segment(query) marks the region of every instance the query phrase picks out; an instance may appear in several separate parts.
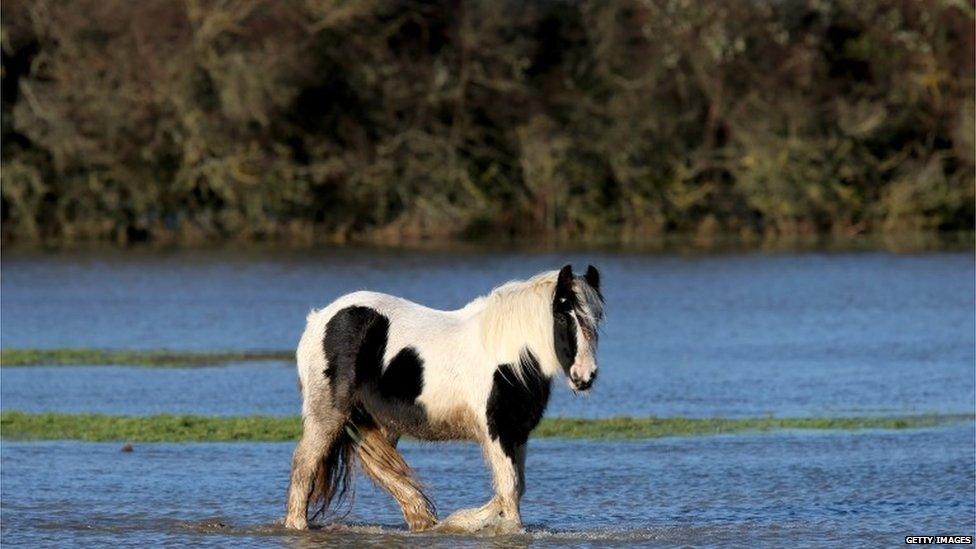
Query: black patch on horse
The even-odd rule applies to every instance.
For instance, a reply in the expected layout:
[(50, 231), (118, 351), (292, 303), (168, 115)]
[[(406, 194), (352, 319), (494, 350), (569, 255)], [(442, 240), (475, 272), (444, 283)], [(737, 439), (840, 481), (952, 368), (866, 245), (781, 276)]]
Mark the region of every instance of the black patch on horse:
[(350, 306), (339, 311), (327, 322), (323, 343), (327, 364), (324, 374), (329, 380), (334, 399), (337, 394), (347, 394), (352, 389), (378, 380), (381, 371), (388, 338), (389, 319), (372, 308), (361, 306)]
[(568, 264), (559, 273), (552, 304), (553, 320), (553, 329), (555, 353), (560, 364), (567, 375), (575, 359), (577, 351), (577, 340), (576, 335), (577, 327), (572, 312), (579, 306), (577, 297), (573, 287), (574, 279), (571, 268)]
[(493, 385), (487, 403), (486, 412), (488, 431), (493, 440), (499, 440), (503, 450), (514, 461), (516, 449), (526, 443), (530, 432), (537, 426), (543, 415), (549, 399), (551, 380), (543, 374), (537, 360), (527, 351), (521, 360), (522, 380), (516, 377), (512, 364), (501, 364), (496, 370), (493, 377)]
[(396, 399), (412, 404), (421, 393), (423, 388), (423, 361), (414, 347), (405, 347), (392, 359), (382, 374), (379, 385), (379, 392), (382, 397), (388, 399)]

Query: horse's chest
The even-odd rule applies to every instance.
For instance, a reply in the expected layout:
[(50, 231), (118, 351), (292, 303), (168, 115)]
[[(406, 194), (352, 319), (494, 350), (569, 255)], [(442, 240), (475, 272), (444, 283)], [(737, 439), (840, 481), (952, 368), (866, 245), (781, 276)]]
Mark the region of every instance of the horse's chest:
[(521, 362), (522, 375), (520, 380), (511, 364), (504, 364), (499, 366), (493, 376), (493, 383), (486, 409), (486, 417), (489, 434), (493, 440), (498, 440), (507, 455), (513, 456), (517, 448), (526, 443), (530, 432), (537, 426), (545, 411), (549, 399), (551, 380), (542, 374), (538, 364), (531, 356)]

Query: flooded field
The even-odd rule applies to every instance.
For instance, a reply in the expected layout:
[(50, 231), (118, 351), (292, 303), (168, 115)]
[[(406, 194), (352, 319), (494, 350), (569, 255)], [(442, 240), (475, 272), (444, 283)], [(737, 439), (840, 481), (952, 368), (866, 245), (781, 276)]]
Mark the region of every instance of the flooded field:
[[(132, 453), (120, 453), (117, 444), (43, 443), (3, 443), (2, 450), (3, 539), (5, 544), (197, 545), (220, 542), (237, 546), (302, 546), (323, 543), (449, 547), (464, 546), (585, 545), (767, 544), (786, 545), (821, 543), (872, 546), (900, 544), (905, 533), (972, 532), (975, 508), (972, 497), (974, 432), (972, 426), (898, 432), (840, 433), (784, 433), (628, 442), (536, 441), (530, 445), (523, 513), (528, 533), (501, 539), (407, 534), (393, 501), (360, 478), (353, 507), (341, 526), (307, 534), (288, 533), (273, 524), (282, 514), (291, 444), (139, 444)], [(429, 445), (406, 443), (403, 452), (425, 480), (442, 515), (461, 507), (480, 504), (487, 496), (490, 483), (475, 445), (448, 443)]]
[[(340, 251), (332, 253), (246, 256), (197, 252), (168, 255), (4, 255), (0, 333), (4, 348), (34, 347), (163, 348), (205, 350), (294, 349), (307, 312), (346, 292), (367, 288), (394, 293), (437, 308), (456, 308), (507, 279), (522, 278), (567, 262), (596, 264), (602, 269), (608, 312), (600, 347), (601, 378), (590, 399), (575, 399), (559, 390), (549, 412), (577, 417), (614, 415), (785, 416), (972, 412), (975, 405), (973, 369), (976, 353), (973, 256), (969, 254), (894, 255), (879, 253), (678, 257), (603, 253), (578, 255)], [(132, 413), (294, 414), (299, 408), (293, 367), (281, 363), (147, 372), (142, 369), (3, 369), (3, 409)]]
[[(558, 387), (548, 415), (571, 417), (643, 416), (806, 417), (972, 412), (976, 404), (973, 254), (841, 254), (681, 256), (598, 253), (583, 255), (346, 251), (325, 253), (244, 255), (225, 253), (94, 255), (4, 254), (0, 340), (1, 347), (228, 350), (293, 348), (307, 312), (348, 291), (366, 288), (396, 293), (437, 308), (456, 308), (509, 278), (523, 278), (570, 261), (583, 268), (588, 261), (602, 269), (609, 316), (600, 345), (601, 379), (590, 398), (577, 398)], [(394, 503), (361, 478), (350, 515), (324, 530), (296, 536), (273, 525), (282, 514), (291, 444), (140, 444), (132, 454), (119, 452), (119, 444), (4, 441), (0, 447), (2, 542), (14, 546), (192, 544), (305, 546), (322, 543), (427, 546), (803, 544), (835, 543), (870, 546), (900, 544), (906, 534), (974, 534), (974, 425), (970, 422), (928, 429), (855, 432), (787, 432), (625, 442), (538, 440), (531, 444), (524, 512), (527, 534), (503, 538), (453, 537), (406, 534)], [(0, 367), (0, 409), (122, 414), (295, 415), (300, 407), (293, 365), (281, 361), (185, 368), (105, 366)], [(475, 445), (405, 443), (405, 455), (427, 483), (442, 515), (486, 500), (490, 483)]]

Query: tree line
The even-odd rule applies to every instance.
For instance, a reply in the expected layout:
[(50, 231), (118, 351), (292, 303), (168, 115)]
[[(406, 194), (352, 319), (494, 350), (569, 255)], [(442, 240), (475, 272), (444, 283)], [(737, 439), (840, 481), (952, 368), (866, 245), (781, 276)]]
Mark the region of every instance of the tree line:
[(502, 238), (635, 243), (668, 235), (733, 236), (755, 239), (971, 231), (974, 223), (974, 11), (970, 0), (541, 0), (536, 2), (440, 0), (288, 1), (258, 0), (6, 0), (2, 7), (2, 234), (4, 242), (72, 244), (85, 241), (194, 243), (215, 241), (370, 242)]

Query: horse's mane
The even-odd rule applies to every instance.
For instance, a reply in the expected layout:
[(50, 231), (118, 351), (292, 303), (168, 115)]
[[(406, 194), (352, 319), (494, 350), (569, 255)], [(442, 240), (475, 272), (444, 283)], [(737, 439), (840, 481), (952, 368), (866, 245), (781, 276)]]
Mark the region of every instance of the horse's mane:
[[(483, 346), (497, 364), (510, 364), (517, 375), (521, 378), (527, 352), (531, 352), (545, 374), (554, 375), (562, 370), (554, 351), (552, 301), (554, 296), (558, 271), (546, 271), (524, 281), (511, 281), (497, 287), (486, 296), (478, 300), (483, 306), (481, 313), (481, 334)], [(587, 284), (578, 279), (573, 287), (580, 305), (576, 311), (581, 323), (587, 324), (595, 335), (596, 326), (603, 314), (603, 303), (599, 293)]]

